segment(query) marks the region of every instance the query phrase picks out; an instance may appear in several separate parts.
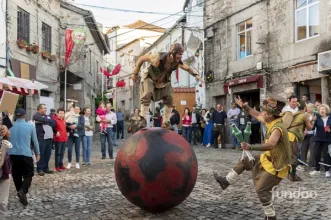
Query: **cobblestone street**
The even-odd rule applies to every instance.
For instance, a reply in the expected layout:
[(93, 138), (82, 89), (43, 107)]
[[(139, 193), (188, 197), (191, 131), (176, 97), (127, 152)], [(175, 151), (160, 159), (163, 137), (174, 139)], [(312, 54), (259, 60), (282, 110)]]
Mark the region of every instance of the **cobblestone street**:
[[(100, 145), (97, 134), (93, 142), (92, 166), (79, 169), (72, 168), (71, 170), (42, 177), (35, 176), (28, 196), (29, 204), (27, 208), (23, 209), (18, 200), (12, 183), (9, 205), (8, 219), (73, 219), (91, 219), (95, 220), (100, 219), (179, 219), (183, 220), (200, 219), (229, 219), (233, 220), (252, 219), (264, 219), (264, 213), (255, 193), (250, 173), (244, 173), (236, 184), (223, 191), (215, 181), (213, 177), (213, 169), (225, 175), (241, 156), (241, 152), (235, 150), (213, 149), (200, 146), (193, 146), (198, 159), (199, 167), (198, 179), (195, 187), (189, 198), (180, 205), (164, 213), (150, 214), (134, 206), (123, 197), (118, 189), (114, 176), (114, 160), (101, 160)], [(279, 198), (282, 194), (281, 190), (293, 192), (300, 190), (301, 197), (305, 197), (299, 200), (275, 198), (275, 207), (279, 219), (299, 220), (312, 219), (330, 219), (331, 213), (331, 198), (330, 194), (331, 182), (322, 175), (314, 179), (309, 176), (308, 172), (298, 172), (305, 181), (298, 183), (293, 183), (285, 179), (277, 190)], [(313, 198), (306, 198), (303, 192), (308, 192)], [(115, 148), (115, 155), (119, 148)], [(54, 159), (54, 150), (52, 157)]]

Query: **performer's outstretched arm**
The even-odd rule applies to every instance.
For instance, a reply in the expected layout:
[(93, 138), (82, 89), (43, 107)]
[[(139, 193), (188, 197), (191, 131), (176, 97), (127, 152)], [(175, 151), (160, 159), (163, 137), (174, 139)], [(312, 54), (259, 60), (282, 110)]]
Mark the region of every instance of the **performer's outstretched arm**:
[(242, 143), (241, 145), (244, 150), (248, 150), (263, 151), (269, 151), (273, 149), (277, 144), (279, 140), (282, 135), (281, 131), (277, 128), (272, 131), (270, 138), (269, 138), (267, 143), (259, 145), (251, 145), (247, 143)]
[(155, 62), (159, 59), (155, 58), (155, 55), (145, 55), (143, 56), (142, 56), (137, 60), (136, 65), (133, 71), (132, 75), (132, 79), (136, 82), (138, 78), (138, 76), (140, 69), (144, 62), (149, 62), (153, 64), (154, 66), (155, 64)]
[(204, 84), (204, 80), (200, 77), (199, 73), (193, 68), (189, 66), (186, 64), (180, 64), (179, 67), (184, 70), (188, 72), (190, 75), (194, 76), (197, 81), (199, 81)]
[(255, 118), (259, 121), (263, 123), (265, 123), (264, 118), (263, 118), (261, 113), (256, 110), (251, 108), (243, 103), (243, 102), (240, 97), (239, 95), (238, 98), (235, 99), (236, 104), (242, 108), (246, 111), (247, 111), (248, 114)]

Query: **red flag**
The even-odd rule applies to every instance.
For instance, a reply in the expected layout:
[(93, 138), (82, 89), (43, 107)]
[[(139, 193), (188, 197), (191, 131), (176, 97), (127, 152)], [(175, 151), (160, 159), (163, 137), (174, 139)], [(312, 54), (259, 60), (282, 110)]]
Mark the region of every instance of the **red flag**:
[(179, 69), (176, 69), (176, 79), (178, 83), (179, 77)]
[(69, 29), (67, 29), (66, 32), (65, 41), (66, 39), (65, 43), (66, 47), (65, 58), (65, 66), (68, 66), (68, 64), (70, 57), (71, 56), (74, 45), (74, 41), (72, 39), (72, 35), (71, 37), (73, 30)]

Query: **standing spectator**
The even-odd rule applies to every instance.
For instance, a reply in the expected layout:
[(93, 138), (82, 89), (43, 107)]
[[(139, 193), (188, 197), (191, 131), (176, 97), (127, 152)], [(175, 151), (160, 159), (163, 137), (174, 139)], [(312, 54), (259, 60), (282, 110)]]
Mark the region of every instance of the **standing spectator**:
[(302, 96), (302, 100), (306, 105), (310, 103), (311, 103), (309, 99), (309, 96), (307, 94), (303, 94)]
[(26, 195), (31, 185), (32, 179), (34, 175), (34, 168), (32, 155), (31, 148), (31, 143), (33, 143), (33, 149), (36, 156), (36, 160), (39, 161), (40, 157), (39, 146), (37, 138), (36, 130), (33, 125), (26, 122), (26, 113), (24, 109), (20, 108), (15, 111), (16, 121), (13, 126), (10, 130), (11, 135), (10, 140), (13, 146), (9, 151), (10, 158), (12, 162), (12, 171), (13, 179), (17, 193), (18, 198), (23, 206), (27, 206), (28, 204)]
[(66, 122), (70, 129), (69, 131), (68, 144), (68, 163), (66, 169), (70, 169), (72, 165), (72, 158), (73, 146), (75, 145), (76, 165), (76, 169), (80, 169), (80, 163), (79, 165), (80, 159), (80, 144), (82, 140), (81, 136), (83, 136), (85, 132), (84, 133), (84, 129), (83, 129), (79, 132), (77, 128), (79, 120), (80, 107), (76, 106), (77, 107), (72, 108), (72, 110), (69, 114), (67, 113), (66, 112), (67, 117)]
[[(87, 107), (85, 107), (82, 112), (80, 117), (80, 121), (83, 121), (84, 125), (83, 127), (84, 129), (84, 135), (82, 136), (83, 140), (83, 166), (90, 166), (91, 164), (90, 158), (90, 154), (92, 142), (94, 126), (94, 121), (92, 117), (91, 116), (91, 109)], [(109, 134), (107, 130), (107, 135), (111, 134), (112, 136), (112, 132), (110, 133)], [(82, 125), (80, 124), (79, 124), (80, 126)]]
[(147, 114), (146, 128), (151, 128), (152, 126), (152, 124), (151, 124), (153, 120), (152, 117), (152, 112), (149, 110)]
[(119, 139), (121, 134), (121, 139), (124, 139), (124, 114), (121, 110), (121, 108), (118, 108), (118, 112), (116, 113), (117, 121), (117, 139)]
[(184, 113), (182, 117), (182, 130), (184, 138), (188, 141), (189, 144), (191, 144), (192, 127), (191, 124), (192, 124), (192, 120), (191, 113), (189, 109), (190, 108), (185, 108)]
[[(320, 173), (320, 168), (321, 154), (323, 153), (324, 160), (323, 163), (329, 165), (331, 165), (331, 158), (328, 152), (328, 147), (331, 143), (331, 116), (329, 116), (330, 112), (330, 107), (327, 105), (323, 104), (319, 106), (319, 115), (317, 115), (317, 119), (314, 125), (314, 128), (316, 128), (315, 143), (315, 161), (316, 165), (314, 171), (309, 174), (311, 175), (315, 175)], [(326, 171), (325, 175), (328, 179), (329, 178), (331, 177), (330, 168), (329, 166), (324, 166), (325, 171)]]
[(204, 116), (205, 124), (203, 139), (203, 145), (207, 147), (209, 147), (214, 144), (214, 136), (213, 131), (214, 125), (212, 120), (211, 119), (211, 115), (213, 114), (214, 110), (214, 108), (211, 108), (209, 112), (210, 113), (206, 112), (206, 116)]
[(293, 113), (293, 114), (297, 112), (298, 112), (299, 108), (298, 110), (298, 104), (297, 102), (298, 100), (296, 96), (293, 95), (288, 98), (289, 102), (289, 104), (283, 108), (282, 112), (286, 112), (288, 111)]
[(161, 127), (161, 123), (162, 117), (160, 112), (160, 108), (158, 107), (156, 107), (156, 111), (153, 117), (154, 123), (154, 127)]
[(51, 109), (50, 112), (50, 117), (54, 120), (56, 120), (57, 116), (56, 114), (56, 110), (55, 109)]
[(171, 118), (170, 116), (170, 122), (171, 126), (174, 130), (174, 133), (175, 131), (178, 135), (178, 126), (180, 122), (180, 116), (178, 112), (175, 108), (175, 106), (173, 106)]
[(63, 159), (65, 151), (68, 138), (68, 134), (67, 129), (68, 129), (66, 123), (64, 119), (65, 114), (65, 110), (63, 109), (58, 109), (57, 114), (55, 130), (55, 135), (54, 139), (55, 145), (55, 168), (57, 172), (61, 172), (67, 169), (63, 166)]
[(218, 148), (218, 136), (220, 136), (221, 140), (221, 148), (225, 148), (225, 130), (227, 115), (223, 110), (223, 106), (220, 104), (217, 105), (217, 110), (212, 113), (211, 117), (211, 121), (213, 121), (214, 125), (214, 148)]
[[(202, 145), (204, 145), (203, 142), (204, 130), (206, 126), (207, 118), (207, 116), (208, 114), (206, 109), (202, 109), (201, 113), (200, 126), (200, 130), (202, 141)], [(210, 117), (209, 115), (209, 119), (210, 121)]]
[[(198, 112), (195, 106), (193, 106), (192, 109), (192, 113), (191, 115), (192, 119), (192, 123), (191, 127), (192, 125), (193, 142), (194, 145), (197, 145), (197, 141), (198, 131), (200, 130), (200, 126), (201, 116)], [(202, 142), (202, 136), (201, 138), (201, 144)]]
[(54, 137), (53, 129), (55, 126), (55, 121), (50, 118), (50, 116), (46, 116), (46, 113), (47, 109), (45, 105), (46, 104), (39, 104), (37, 107), (37, 111), (33, 117), (33, 119), (35, 122), (35, 126), (39, 145), (40, 153), (40, 159), (38, 163), (37, 164), (37, 171), (40, 176), (44, 176), (45, 173), (50, 174), (54, 173), (49, 168), (49, 162), (51, 155), (52, 149), (53, 135)]
[[(3, 220), (5, 219), (5, 212), (7, 208), (8, 200), (9, 196), (10, 186), (11, 172), (12, 174), (11, 167), (10, 159), (8, 153), (7, 151), (3, 161), (1, 162), (0, 163), (0, 219)], [(8, 140), (9, 136), (10, 138), (10, 133), (8, 129), (4, 124), (2, 127), (1, 125), (1, 130), (0, 134), (3, 138), (4, 140)], [(13, 146), (5, 141), (3, 142), (4, 144), (0, 148), (5, 147), (4, 143), (7, 143), (6, 147), (10, 147)]]
[(112, 130), (113, 126), (116, 126), (117, 122), (116, 114), (111, 111), (112, 107), (113, 106), (109, 103), (107, 103), (106, 108), (107, 111), (106, 118), (105, 120), (100, 120), (99, 116), (98, 118), (97, 116), (97, 120), (108, 124), (107, 131), (107, 135), (101, 135), (100, 134), (102, 159), (105, 159), (106, 157), (106, 140), (108, 143), (108, 150), (109, 158), (112, 159), (113, 159), (113, 146), (114, 144), (112, 140)]
[[(243, 109), (240, 109), (240, 112), (238, 116), (239, 126), (239, 128), (243, 133), (247, 125), (247, 121), (248, 122), (250, 121), (250, 117), (248, 113)], [(243, 104), (248, 106), (248, 102), (246, 102)]]
[[(261, 124), (256, 118), (252, 117), (251, 118), (251, 129), (252, 133), (250, 137), (251, 143), (252, 144), (260, 144), (261, 142), (261, 137), (260, 132)], [(258, 106), (254, 106), (253, 109), (257, 111), (261, 111), (260, 110)]]
[[(228, 111), (227, 116), (227, 117), (229, 120), (230, 124), (235, 124), (239, 129), (239, 122), (238, 117), (240, 113), (240, 109), (237, 106), (235, 102), (232, 102), (232, 108)], [(230, 140), (233, 148), (239, 148), (240, 146), (240, 144), (237, 139), (232, 132), (232, 130), (231, 126), (229, 126), (229, 130), (231, 135), (230, 136)]]
[(315, 106), (318, 108), (322, 103), (320, 100), (316, 100), (315, 102)]
[(97, 110), (96, 111), (97, 116), (101, 119), (100, 126), (100, 134), (104, 135), (105, 134), (107, 133), (107, 128), (108, 124), (104, 122), (101, 121), (105, 120), (105, 115), (106, 117), (107, 111), (105, 105), (103, 101), (101, 101)]
[[(115, 147), (119, 147), (118, 146), (116, 142), (116, 139), (117, 125), (115, 126), (113, 126), (112, 131), (113, 131), (112, 138), (113, 142)], [(111, 110), (111, 111), (116, 114), (116, 118), (117, 116), (117, 114), (116, 113), (114, 109)]]
[[(307, 160), (308, 150), (309, 150), (310, 157), (309, 161), (309, 165), (313, 167), (315, 166), (314, 147), (314, 130), (312, 130), (308, 131), (307, 128), (304, 133), (305, 135), (304, 140), (302, 146), (302, 159), (306, 164)], [(313, 112), (315, 108), (314, 104), (310, 103), (308, 104), (307, 105), (307, 109), (306, 114), (310, 121), (314, 120), (313, 119), (314, 114)], [(297, 169), (299, 170), (303, 170), (303, 168), (299, 166)]]
[(130, 128), (131, 132), (129, 132), (133, 134), (135, 133), (146, 127), (145, 121), (143, 117), (139, 114), (140, 112), (141, 111), (137, 108), (134, 109), (134, 113), (131, 117), (130, 122)]

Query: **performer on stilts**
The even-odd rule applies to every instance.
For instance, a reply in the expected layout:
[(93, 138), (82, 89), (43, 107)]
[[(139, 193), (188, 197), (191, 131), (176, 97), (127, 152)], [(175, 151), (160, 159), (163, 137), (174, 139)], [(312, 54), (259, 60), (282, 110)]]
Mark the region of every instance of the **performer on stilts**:
[(226, 177), (223, 177), (214, 172), (214, 177), (219, 183), (222, 189), (225, 190), (228, 186), (237, 182), (240, 174), (245, 171), (251, 171), (255, 189), (265, 213), (265, 219), (272, 220), (276, 220), (276, 214), (273, 206), (272, 197), (272, 189), (279, 184), (282, 179), (288, 176), (291, 160), (291, 152), (288, 134), (280, 116), (281, 111), (285, 104), (280, 97), (273, 96), (273, 98), (269, 98), (265, 101), (264, 101), (262, 114), (244, 104), (240, 98), (236, 99), (236, 103), (245, 110), (252, 116), (256, 118), (263, 123), (266, 123), (267, 130), (266, 135), (266, 143), (259, 145), (252, 145), (245, 143), (241, 144), (243, 150), (260, 151), (266, 151), (253, 159), (251, 161), (246, 155), (244, 159), (239, 161)]
[(162, 122), (162, 128), (170, 128), (170, 119), (172, 110), (173, 102), (173, 89), (170, 80), (172, 72), (180, 68), (186, 71), (193, 76), (194, 76), (197, 81), (204, 83), (203, 79), (199, 75), (197, 71), (191, 67), (185, 64), (181, 61), (184, 50), (182, 45), (178, 43), (171, 45), (169, 53), (156, 53), (154, 54), (141, 56), (138, 60), (135, 68), (132, 75), (132, 79), (137, 83), (139, 71), (141, 67), (144, 62), (149, 62), (150, 64), (146, 73), (142, 76), (142, 80), (140, 93), (141, 105), (141, 116), (147, 120), (147, 114), (149, 110), (152, 99), (154, 102), (158, 101), (163, 100), (164, 106), (164, 114)]

